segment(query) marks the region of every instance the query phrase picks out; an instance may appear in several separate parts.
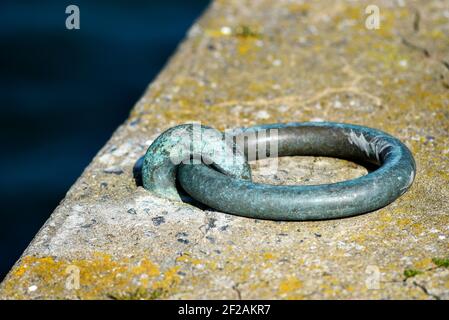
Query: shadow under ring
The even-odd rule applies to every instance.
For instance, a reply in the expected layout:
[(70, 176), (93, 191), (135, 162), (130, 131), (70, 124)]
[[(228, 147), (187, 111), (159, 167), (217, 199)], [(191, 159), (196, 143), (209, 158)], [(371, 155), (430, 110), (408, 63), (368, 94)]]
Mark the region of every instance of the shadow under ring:
[[(322, 122), (280, 124), (264, 125), (237, 130), (232, 134), (236, 137), (248, 137), (244, 153), (248, 156), (248, 150), (256, 150), (265, 142), (269, 154), (269, 143), (277, 143), (277, 156), (326, 156), (374, 164), (377, 169), (359, 178), (336, 183), (315, 185), (295, 185), (279, 186), (255, 183), (235, 178), (224, 174), (205, 164), (181, 164), (177, 172), (177, 178), (181, 186), (191, 197), (208, 206), (220, 211), (253, 218), (277, 220), (292, 220), (296, 221), (341, 218), (369, 212), (386, 206), (407, 191), (415, 177), (415, 162), (411, 153), (406, 146), (397, 139), (381, 131), (367, 127), (340, 123)], [(277, 135), (258, 134), (276, 129)], [(263, 154), (250, 160), (261, 159), (268, 156)]]

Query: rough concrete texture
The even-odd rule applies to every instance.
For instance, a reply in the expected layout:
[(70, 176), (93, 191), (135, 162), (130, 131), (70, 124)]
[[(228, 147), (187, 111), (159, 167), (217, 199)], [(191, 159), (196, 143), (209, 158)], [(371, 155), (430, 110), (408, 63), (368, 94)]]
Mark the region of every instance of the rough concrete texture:
[[(449, 299), (449, 206), (449, 30), (449, 1), (313, 1), (308, 2), (235, 0), (215, 2), (191, 29), (186, 40), (164, 70), (135, 106), (128, 120), (118, 129), (71, 189), (1, 285), (0, 298), (110, 298), (114, 299), (247, 298), (269, 298), (318, 299), (324, 298), (423, 299)], [(417, 162), (417, 176), (411, 190), (389, 206), (375, 212), (346, 219), (310, 222), (277, 222), (248, 219), (158, 198), (136, 185), (132, 172), (133, 165), (160, 132), (177, 124), (195, 121), (221, 129), (265, 123), (320, 120), (366, 125), (381, 129), (401, 139), (412, 151)], [(342, 160), (291, 157), (281, 160), (279, 174), (268, 178), (256, 173), (256, 180), (277, 183), (323, 183), (355, 177), (365, 173), (364, 168)], [(368, 30), (365, 26), (365, 8), (369, 4), (380, 6), (380, 30)], [(76, 269), (81, 277), (77, 290)]]

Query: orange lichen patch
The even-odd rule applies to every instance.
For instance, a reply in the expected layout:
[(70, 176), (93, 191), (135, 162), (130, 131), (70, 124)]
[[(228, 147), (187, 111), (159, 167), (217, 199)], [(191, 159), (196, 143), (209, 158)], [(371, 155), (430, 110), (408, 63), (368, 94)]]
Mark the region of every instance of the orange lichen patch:
[(398, 218), (396, 221), (396, 225), (401, 229), (406, 229), (412, 222), (412, 220), (407, 218)]
[(179, 275), (177, 273), (180, 268), (179, 266), (175, 266), (173, 267), (168, 269), (164, 274), (161, 280), (157, 281), (153, 283), (152, 287), (157, 290), (166, 290), (169, 288), (171, 289), (180, 283), (181, 279)]
[(327, 296), (330, 297), (338, 297), (341, 291), (340, 284), (339, 280), (331, 275), (327, 275), (323, 276), (323, 282), (320, 286), (320, 290)]
[(425, 228), (422, 223), (416, 222), (417, 223), (413, 223), (410, 227), (410, 229), (415, 236), (419, 236), (420, 235), (425, 231)]
[[(175, 289), (176, 285), (180, 282), (180, 278), (177, 274), (179, 267), (172, 267), (161, 274), (158, 266), (150, 260), (146, 258), (134, 261), (127, 258), (119, 259), (113, 259), (110, 255), (101, 253), (94, 253), (90, 259), (58, 260), (51, 257), (41, 257), (27, 256), (23, 258), (21, 262), (12, 272), (3, 289), (11, 297), (20, 299), (34, 295), (38, 298), (49, 298), (68, 297), (76, 299), (86, 299), (109, 298), (119, 299), (124, 298), (146, 298), (150, 299), (162, 297)], [(30, 293), (30, 286), (35, 290)]]
[(308, 3), (291, 3), (287, 5), (287, 7), (290, 13), (295, 14), (299, 14), (303, 15), (307, 13), (311, 9), (311, 5)]
[(228, 36), (228, 35), (223, 33), (220, 29), (205, 29), (205, 33), (207, 36), (212, 38), (217, 37)]
[(248, 53), (249, 51), (258, 48), (254, 45), (254, 41), (250, 39), (243, 39), (239, 41), (238, 48), (238, 52), (240, 55), (244, 55)]
[(273, 254), (269, 252), (265, 252), (263, 255), (263, 258), (266, 260), (271, 260), (275, 258)]
[(303, 282), (301, 281), (297, 278), (293, 276), (292, 276), (280, 282), (278, 292), (280, 294), (286, 294), (295, 293), (295, 292), (303, 287)]
[(21, 264), (12, 270), (11, 275), (14, 277), (21, 277), (27, 270), (33, 262), (34, 262), (35, 258), (31, 256), (27, 256), (23, 258)]
[(432, 259), (428, 257), (423, 259), (422, 259), (415, 263), (414, 265), (415, 269), (418, 269), (423, 270), (427, 269), (431, 267), (433, 267)]
[(158, 276), (160, 273), (159, 268), (154, 263), (150, 261), (145, 259), (146, 260), (141, 260), (138, 265), (132, 268), (132, 272), (138, 274), (145, 274), (149, 276)]
[(363, 21), (364, 15), (364, 7), (360, 6), (347, 6), (337, 14), (336, 18), (337, 22), (344, 20), (350, 19), (358, 21)]

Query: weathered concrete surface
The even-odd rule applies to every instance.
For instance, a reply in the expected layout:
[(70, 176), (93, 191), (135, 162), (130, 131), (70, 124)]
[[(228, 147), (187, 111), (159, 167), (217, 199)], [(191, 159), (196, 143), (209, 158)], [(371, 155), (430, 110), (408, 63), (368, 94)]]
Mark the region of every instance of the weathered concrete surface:
[[(449, 162), (449, 1), (311, 1), (306, 4), (283, 1), (235, 1), (229, 2), (217, 1), (191, 30), (187, 39), (169, 64), (136, 105), (129, 118), (115, 133), (71, 189), (2, 284), (0, 294), (2, 298), (268, 298), (403, 298), (422, 299), (449, 298), (449, 270), (443, 258), (449, 258)], [(131, 168), (157, 134), (174, 125), (194, 120), (220, 129), (274, 122), (309, 121), (314, 119), (354, 123), (371, 126), (391, 133), (406, 143), (415, 155), (418, 170), (415, 182), (408, 193), (384, 209), (348, 219), (314, 222), (275, 222), (248, 219), (155, 198), (134, 182)], [(364, 169), (350, 163), (329, 159), (291, 158), (281, 160), (281, 171), (274, 177), (255, 176), (258, 180), (280, 183), (312, 183), (336, 181), (364, 174)], [(379, 30), (366, 30), (364, 8), (369, 4), (379, 5), (382, 19)], [(80, 289), (75, 286), (76, 267), (80, 272)]]

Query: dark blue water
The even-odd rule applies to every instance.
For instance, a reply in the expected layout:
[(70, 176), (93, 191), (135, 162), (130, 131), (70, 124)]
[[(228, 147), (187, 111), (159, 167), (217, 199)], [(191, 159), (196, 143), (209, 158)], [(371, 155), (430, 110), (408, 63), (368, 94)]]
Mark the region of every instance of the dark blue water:
[[(184, 36), (189, 27), (207, 6), (208, 1), (183, 1), (179, 0), (151, 1), (4, 1), (0, 1), (0, 120), (1, 140), (0, 175), (1, 213), (0, 234), (0, 279), (3, 277), (95, 154), (108, 139), (116, 127), (125, 120), (131, 108), (141, 95), (150, 81), (155, 77)], [(80, 30), (67, 30), (65, 26), (66, 17), (65, 8), (72, 3), (80, 7)]]

